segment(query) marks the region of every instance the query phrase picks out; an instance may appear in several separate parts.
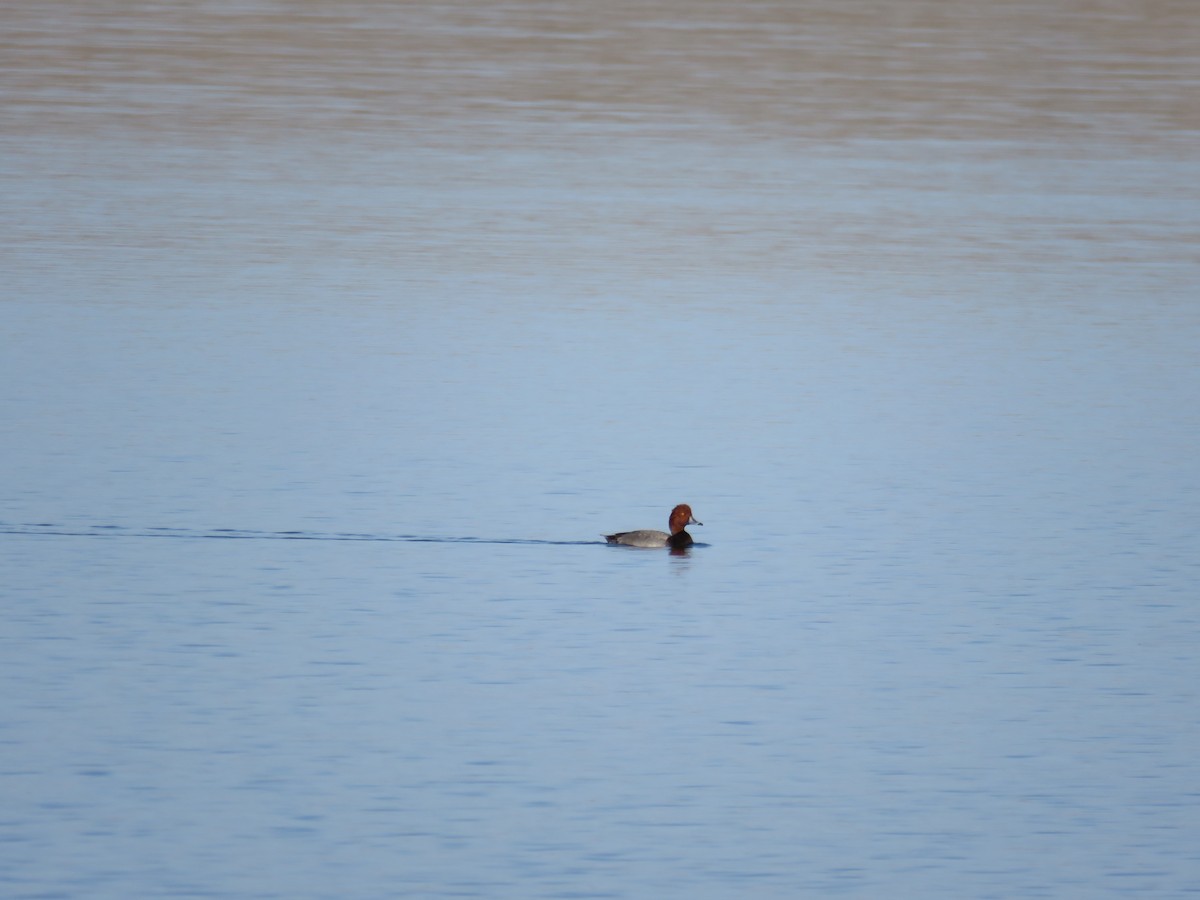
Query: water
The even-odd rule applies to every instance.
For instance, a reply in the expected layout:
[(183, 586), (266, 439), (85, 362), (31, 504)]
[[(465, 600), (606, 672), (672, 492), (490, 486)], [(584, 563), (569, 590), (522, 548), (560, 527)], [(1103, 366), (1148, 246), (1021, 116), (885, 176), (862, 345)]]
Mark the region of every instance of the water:
[[(9, 3), (0, 14), (0, 177), (3, 181), (0, 526), (4, 627), (0, 634), (0, 895), (16, 897), (827, 897), (1185, 896), (1200, 891), (1197, 559), (1200, 222), (1198, 15), (1185, 4), (682, 4), (636, 4), (225, 4)], [(675, 502), (694, 506), (701, 545), (682, 556), (604, 547), (601, 533), (663, 525)]]

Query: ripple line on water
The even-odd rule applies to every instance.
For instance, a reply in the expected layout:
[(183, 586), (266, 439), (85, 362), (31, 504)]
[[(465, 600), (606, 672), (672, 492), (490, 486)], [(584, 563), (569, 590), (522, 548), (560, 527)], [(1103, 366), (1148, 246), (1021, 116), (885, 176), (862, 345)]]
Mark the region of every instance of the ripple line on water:
[(494, 538), (356, 533), (327, 533), (292, 530), (275, 532), (228, 528), (205, 530), (163, 526), (140, 528), (111, 524), (84, 526), (70, 526), (51, 523), (0, 523), (0, 534), (72, 537), (177, 538), (181, 539), (248, 540), (341, 541), (434, 543), (511, 544), (569, 546), (602, 544), (600, 541), (559, 541), (535, 539), (500, 539)]

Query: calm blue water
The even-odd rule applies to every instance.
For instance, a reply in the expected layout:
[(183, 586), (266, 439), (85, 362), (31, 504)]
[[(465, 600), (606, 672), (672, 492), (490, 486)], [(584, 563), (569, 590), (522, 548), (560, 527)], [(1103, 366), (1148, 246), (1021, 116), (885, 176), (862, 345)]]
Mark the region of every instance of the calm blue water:
[[(851, 15), (834, 3), (702, 9), (664, 0), (647, 8), (348, 4), (300, 15), (259, 3), (163, 5), (13, 3), (4, 10), (0, 170), (8, 210), (0, 223), (0, 573), (0, 895), (7, 897), (1179, 897), (1200, 893), (1200, 541), (1200, 301), (1200, 202), (1192, 12), (1159, 20), (969, 2), (947, 17)], [(608, 548), (603, 532), (662, 526), (679, 501), (705, 522), (687, 555)]]

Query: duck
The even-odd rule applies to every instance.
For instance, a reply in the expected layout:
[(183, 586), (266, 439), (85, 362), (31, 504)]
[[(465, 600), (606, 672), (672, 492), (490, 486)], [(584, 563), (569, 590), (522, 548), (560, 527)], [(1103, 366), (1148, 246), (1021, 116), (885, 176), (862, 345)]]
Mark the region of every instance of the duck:
[(695, 519), (690, 506), (686, 504), (679, 504), (672, 509), (669, 518), (670, 533), (654, 530), (640, 530), (604, 535), (608, 544), (642, 548), (663, 548), (682, 549), (692, 546), (694, 542), (692, 537), (685, 529), (688, 524), (703, 525)]

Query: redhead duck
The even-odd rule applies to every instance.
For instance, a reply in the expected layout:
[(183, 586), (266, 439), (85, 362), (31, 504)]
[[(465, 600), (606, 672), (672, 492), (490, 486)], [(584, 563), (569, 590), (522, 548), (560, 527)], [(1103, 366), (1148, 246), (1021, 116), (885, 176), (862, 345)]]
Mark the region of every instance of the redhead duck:
[(607, 543), (642, 548), (665, 548), (680, 549), (688, 547), (694, 543), (692, 538), (685, 529), (688, 524), (703, 525), (693, 515), (690, 506), (686, 504), (680, 504), (673, 508), (669, 518), (670, 533), (654, 530), (641, 530), (605, 535)]

